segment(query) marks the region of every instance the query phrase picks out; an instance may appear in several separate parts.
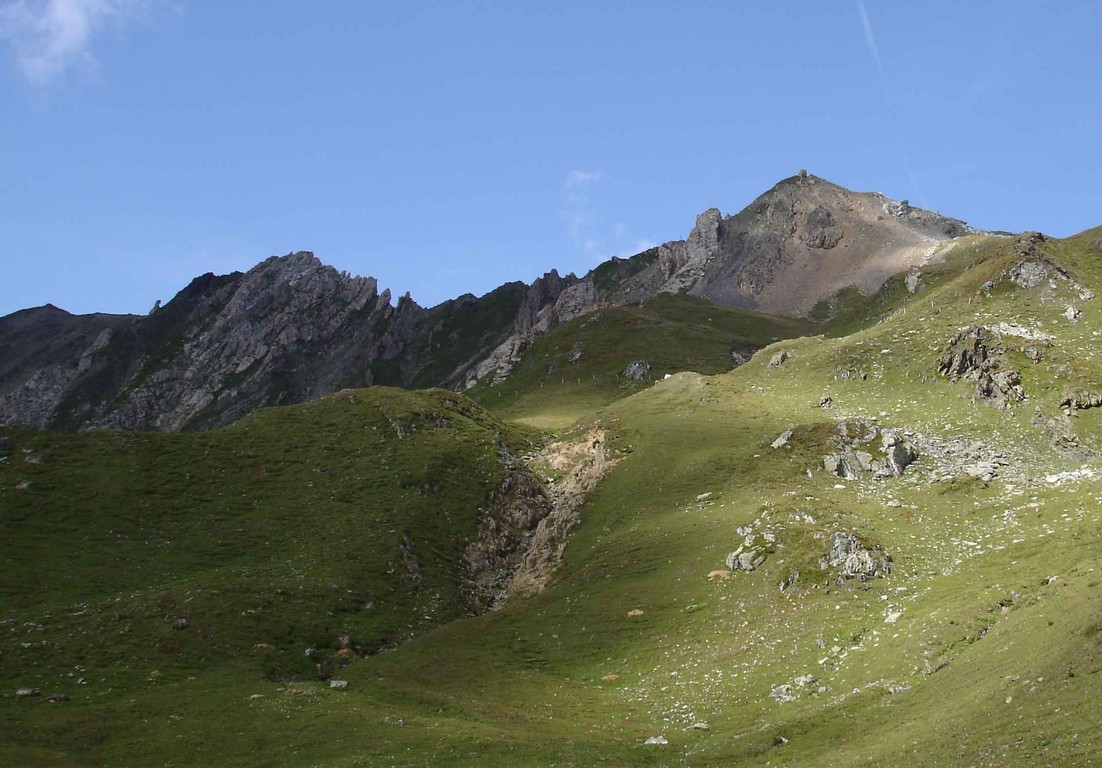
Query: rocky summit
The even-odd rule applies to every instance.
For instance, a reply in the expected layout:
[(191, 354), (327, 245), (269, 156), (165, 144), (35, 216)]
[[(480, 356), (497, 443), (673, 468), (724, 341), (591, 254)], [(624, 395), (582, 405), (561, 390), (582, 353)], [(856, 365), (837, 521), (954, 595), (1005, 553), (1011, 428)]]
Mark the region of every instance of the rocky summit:
[(509, 283), (480, 298), (465, 295), (426, 310), (406, 295), (394, 302), (389, 291), (379, 292), (376, 280), (341, 273), (305, 252), (270, 258), (246, 273), (199, 276), (168, 303), (145, 316), (71, 315), (51, 305), (0, 317), (0, 423), (36, 428), (198, 430), (228, 424), (263, 406), (302, 402), (342, 388), (375, 385), (469, 387), (483, 380), (502, 383), (533, 341), (565, 322), (604, 307), (637, 305), (661, 294), (690, 294), (717, 304), (797, 317), (829, 317), (832, 298), (847, 289), (873, 293), (893, 274), (936, 260), (944, 242), (972, 232), (964, 223), (871, 193), (855, 193), (803, 172), (781, 182), (733, 217), (712, 209), (701, 214), (686, 240), (670, 242), (626, 259), (613, 258), (580, 278), (551, 271), (531, 284)]

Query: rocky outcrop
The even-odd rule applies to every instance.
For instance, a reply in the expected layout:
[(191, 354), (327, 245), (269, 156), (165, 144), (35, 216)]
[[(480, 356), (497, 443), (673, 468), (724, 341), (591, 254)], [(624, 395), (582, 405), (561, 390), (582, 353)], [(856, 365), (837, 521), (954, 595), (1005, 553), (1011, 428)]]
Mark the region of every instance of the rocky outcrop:
[(489, 376), (495, 384), (506, 380), (525, 349), (536, 339), (563, 323), (594, 310), (599, 306), (592, 281), (581, 281), (572, 274), (563, 279), (553, 270), (534, 282), (526, 291), (517, 313), (508, 326), (506, 338), (486, 356), (462, 372), (460, 379), (467, 389)]
[(883, 545), (868, 546), (852, 533), (841, 531), (831, 535), (831, 547), (820, 562), (820, 567), (824, 570), (832, 570), (842, 581), (855, 578), (865, 581), (875, 578), (882, 578), (890, 574), (892, 569), (892, 557), (883, 550)]
[(555, 443), (547, 447), (532, 461), (531, 466), (537, 471), (551, 475), (548, 492), (552, 507), (550, 513), (541, 519), (531, 538), (516, 570), (511, 576), (508, 586), (509, 593), (528, 595), (543, 591), (561, 562), (570, 534), (580, 519), (579, 509), (588, 495), (616, 462), (607, 449), (605, 431), (599, 426), (595, 426), (580, 436)]
[(633, 380), (643, 380), (650, 373), (651, 367), (650, 363), (644, 360), (638, 360), (630, 363), (625, 369), (623, 373), (623, 377)]
[(989, 358), (988, 351), (985, 342), (988, 337), (986, 329), (981, 326), (970, 326), (960, 330), (950, 341), (940, 357), (937, 370), (941, 374), (954, 381), (979, 371)]
[[(823, 470), (844, 479), (859, 479), (871, 476), (874, 480), (901, 476), (908, 467), (919, 458), (919, 453), (909, 438), (895, 430), (880, 428), (871, 421), (863, 419), (852, 419), (839, 422), (833, 440), (838, 449), (823, 458)], [(879, 451), (875, 454), (866, 449), (879, 439)]]
[(230, 423), (262, 406), (300, 402), (347, 387), (381, 384), (422, 387), (444, 384), (504, 341), (528, 298), (523, 284), (508, 284), (483, 297), (465, 296), (425, 310), (406, 295), (393, 304), (389, 291), (378, 292), (375, 279), (349, 276), (321, 263), (307, 252), (268, 259), (247, 273), (201, 276), (165, 305), (144, 316), (71, 315), (51, 306), (0, 318), (0, 348), (17, 351), (0, 359), (0, 422), (34, 428), (96, 429), (104, 428), (176, 430), (202, 429)]
[(528, 469), (518, 464), (514, 456), (506, 456), (507, 470), (501, 484), (494, 493), (488, 509), (484, 513), (480, 522), (478, 532), (466, 549), (464, 557), (466, 575), (463, 592), (469, 611), (476, 614), (501, 609), (508, 599), (510, 582), (518, 566), (529, 549), (538, 526), (553, 510), (552, 502), (542, 485)]
[(1020, 373), (1010, 365), (1001, 348), (988, 348), (999, 340), (997, 336), (983, 326), (969, 326), (960, 330), (950, 341), (940, 357), (937, 370), (951, 381), (966, 379), (976, 383), (975, 393), (979, 399), (989, 402), (998, 408), (1005, 409), (1025, 399)]
[(1082, 391), (1066, 395), (1061, 399), (1059, 406), (1066, 414), (1078, 410), (1083, 410), (1102, 407), (1102, 392), (1096, 391)]

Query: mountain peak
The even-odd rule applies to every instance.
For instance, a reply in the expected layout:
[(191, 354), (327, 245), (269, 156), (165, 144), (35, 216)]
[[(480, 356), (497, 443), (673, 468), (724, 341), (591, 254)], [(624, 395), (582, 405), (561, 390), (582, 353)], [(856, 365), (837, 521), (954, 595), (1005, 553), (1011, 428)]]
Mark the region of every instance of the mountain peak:
[(975, 232), (963, 222), (912, 206), (875, 192), (855, 192), (804, 171), (780, 181), (737, 214), (724, 216), (714, 207), (700, 213), (686, 240), (660, 245), (655, 259), (641, 269), (632, 271), (611, 291), (611, 303), (627, 303), (655, 293), (686, 292), (715, 303), (792, 316), (809, 317), (817, 303), (852, 285), (866, 293), (877, 289), (892, 275), (934, 259), (939, 248), (947, 240)]

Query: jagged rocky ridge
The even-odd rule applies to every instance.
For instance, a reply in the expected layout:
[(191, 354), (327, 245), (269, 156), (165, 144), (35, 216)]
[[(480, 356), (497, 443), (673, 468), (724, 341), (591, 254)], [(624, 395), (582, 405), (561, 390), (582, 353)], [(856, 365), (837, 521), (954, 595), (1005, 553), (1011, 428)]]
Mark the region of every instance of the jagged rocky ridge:
[(509, 283), (484, 296), (465, 295), (431, 308), (420, 307), (407, 294), (394, 303), (373, 278), (353, 277), (325, 265), (306, 251), (266, 260), (247, 273), (199, 276), (170, 302), (145, 316), (95, 315), (73, 316), (51, 305), (0, 317), (0, 423), (36, 428), (193, 430), (225, 425), (260, 407), (305, 401), (340, 388), (374, 385), (465, 387), (483, 379), (504, 380), (526, 346), (562, 323), (600, 308), (640, 303), (660, 293), (685, 292), (720, 304), (804, 317), (844, 287), (873, 291), (894, 274), (933, 258), (941, 242), (972, 232), (964, 223), (871, 193), (855, 193), (816, 177), (803, 174), (784, 180), (736, 215), (726, 217), (713, 208), (700, 215), (687, 240), (670, 242), (626, 259), (611, 259), (581, 278), (551, 271), (529, 285)]

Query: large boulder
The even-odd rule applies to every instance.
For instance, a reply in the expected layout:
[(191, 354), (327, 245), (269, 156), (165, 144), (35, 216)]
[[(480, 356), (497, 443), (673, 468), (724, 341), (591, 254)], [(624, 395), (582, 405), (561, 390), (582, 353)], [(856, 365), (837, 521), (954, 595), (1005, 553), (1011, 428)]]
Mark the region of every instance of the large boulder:
[(835, 532), (831, 538), (831, 547), (819, 564), (824, 570), (833, 569), (841, 579), (859, 578), (862, 582), (872, 578), (882, 578), (891, 573), (892, 559), (879, 544), (870, 549), (854, 534), (846, 532)]
[(642, 380), (647, 377), (651, 369), (651, 365), (648, 361), (642, 360), (637, 360), (630, 363), (625, 369), (623, 373), (624, 377), (633, 380)]
[(885, 429), (882, 433), (882, 449), (885, 455), (885, 467), (893, 476), (901, 476), (905, 468), (918, 459), (918, 453), (911, 444), (894, 430)]

